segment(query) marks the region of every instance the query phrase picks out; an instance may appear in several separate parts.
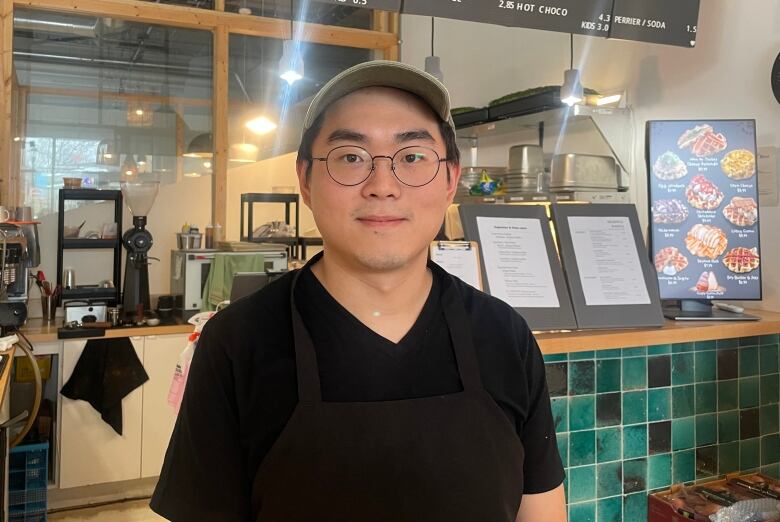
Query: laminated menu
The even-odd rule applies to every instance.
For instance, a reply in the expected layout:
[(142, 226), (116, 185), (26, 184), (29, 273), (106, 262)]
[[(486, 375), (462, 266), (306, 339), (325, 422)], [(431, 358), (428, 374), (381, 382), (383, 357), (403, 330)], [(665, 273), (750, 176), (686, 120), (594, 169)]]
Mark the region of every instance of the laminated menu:
[(705, 299), (726, 299), (745, 300), (761, 298), (761, 268), (755, 127), (754, 120), (703, 120), (699, 121), (650, 121), (647, 125), (647, 150), (650, 210), (650, 243), (662, 299), (700, 300)]

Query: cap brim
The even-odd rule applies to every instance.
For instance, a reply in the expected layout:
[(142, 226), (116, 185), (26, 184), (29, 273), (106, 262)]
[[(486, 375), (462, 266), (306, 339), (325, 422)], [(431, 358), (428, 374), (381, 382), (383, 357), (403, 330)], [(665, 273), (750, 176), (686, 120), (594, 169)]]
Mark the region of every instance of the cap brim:
[(304, 129), (310, 128), (320, 115), (335, 101), (359, 89), (370, 87), (388, 87), (400, 89), (417, 95), (427, 103), (441, 120), (454, 127), (450, 112), (450, 98), (446, 87), (433, 76), (419, 69), (400, 62), (378, 60), (359, 64), (342, 72), (328, 82), (318, 93), (310, 104), (304, 123)]

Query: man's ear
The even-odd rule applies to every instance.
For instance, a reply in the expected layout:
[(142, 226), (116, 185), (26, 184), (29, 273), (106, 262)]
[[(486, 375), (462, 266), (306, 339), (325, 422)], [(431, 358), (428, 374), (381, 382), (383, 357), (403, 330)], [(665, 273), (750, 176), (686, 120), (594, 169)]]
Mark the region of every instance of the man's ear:
[(311, 160), (298, 160), (296, 163), (296, 171), (299, 183), (300, 191), (304, 204), (311, 209), (310, 184), (310, 176)]
[(452, 203), (457, 192), (462, 171), (461, 165), (457, 164), (447, 163), (446, 166), (448, 170), (447, 198), (450, 204)]

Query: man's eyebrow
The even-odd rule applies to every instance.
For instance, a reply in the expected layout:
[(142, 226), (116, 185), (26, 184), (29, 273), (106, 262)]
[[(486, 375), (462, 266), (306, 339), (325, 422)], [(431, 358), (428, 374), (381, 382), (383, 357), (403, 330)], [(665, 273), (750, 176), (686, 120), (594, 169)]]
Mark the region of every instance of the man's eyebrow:
[(422, 129), (416, 129), (396, 134), (395, 139), (397, 143), (402, 143), (419, 140), (430, 142), (437, 142), (428, 130)]
[(341, 141), (350, 141), (362, 143), (366, 143), (368, 141), (367, 136), (356, 131), (347, 129), (337, 129), (331, 133), (328, 137), (327, 142), (330, 143)]

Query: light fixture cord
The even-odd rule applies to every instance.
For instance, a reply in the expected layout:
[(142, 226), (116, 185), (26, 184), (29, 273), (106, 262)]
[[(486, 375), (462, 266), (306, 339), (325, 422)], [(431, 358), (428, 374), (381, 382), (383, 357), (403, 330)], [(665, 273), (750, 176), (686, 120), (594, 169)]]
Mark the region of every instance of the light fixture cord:
[(294, 22), (293, 24), (294, 18), (294, 0), (290, 0), (291, 13), (290, 16), (291, 40), (294, 40)]
[(431, 16), (431, 56), (435, 56), (434, 44), (435, 32), (435, 18)]
[(573, 55), (574, 51), (573, 38), (573, 33), (570, 33), (570, 69), (574, 69), (573, 64)]

